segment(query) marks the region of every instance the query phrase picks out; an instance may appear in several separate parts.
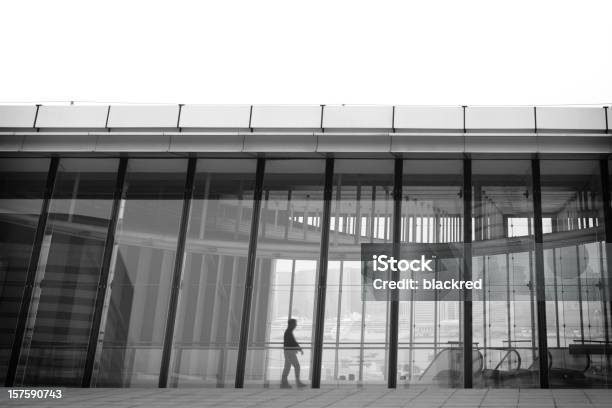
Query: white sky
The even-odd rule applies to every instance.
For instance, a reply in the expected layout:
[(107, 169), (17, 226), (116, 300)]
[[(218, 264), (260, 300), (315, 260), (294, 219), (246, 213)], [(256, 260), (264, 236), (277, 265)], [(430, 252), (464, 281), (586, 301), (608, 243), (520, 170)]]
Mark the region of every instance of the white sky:
[(170, 1), (51, 1), (3, 0), (0, 5), (0, 102), (93, 101), (147, 103), (246, 103), (471, 104), (609, 104), (612, 100), (612, 0), (551, 1), (529, 0), (496, 1), (455, 0), (389, 1), (330, 0)]

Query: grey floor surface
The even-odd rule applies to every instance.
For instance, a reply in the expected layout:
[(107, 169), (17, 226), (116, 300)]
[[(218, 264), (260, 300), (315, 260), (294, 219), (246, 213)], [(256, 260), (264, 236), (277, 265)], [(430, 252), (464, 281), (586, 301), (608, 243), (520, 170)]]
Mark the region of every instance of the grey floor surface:
[(0, 406), (39, 407), (170, 407), (178, 408), (203, 407), (221, 407), (225, 408), (250, 407), (277, 408), (283, 407), (304, 408), (327, 407), (349, 408), (366, 407), (410, 407), (419, 408), (448, 407), (489, 407), (493, 408), (520, 407), (549, 408), (612, 407), (612, 390), (598, 389), (559, 389), (551, 390), (529, 389), (447, 389), (420, 387), (391, 390), (384, 388), (366, 388), (341, 387), (333, 388), (289, 390), (273, 389), (116, 389), (98, 389), (62, 388), (64, 397), (60, 400), (44, 399), (27, 399), (12, 400), (8, 398), (8, 388), (4, 388), (0, 397)]

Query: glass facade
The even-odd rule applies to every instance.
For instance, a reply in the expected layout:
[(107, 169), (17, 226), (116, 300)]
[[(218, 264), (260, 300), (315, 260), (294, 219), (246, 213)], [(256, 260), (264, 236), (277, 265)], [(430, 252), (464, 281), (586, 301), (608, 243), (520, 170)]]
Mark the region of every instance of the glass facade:
[(5, 381), (19, 317), (29, 264), (31, 257), (45, 193), (46, 182), (50, 164), (50, 159), (2, 159), (0, 163), (0, 280), (1, 284), (0, 293), (0, 380)]
[(23, 385), (40, 385), (55, 384), (69, 386), (80, 386), (83, 374), (100, 272), (108, 228), (119, 161), (115, 159), (61, 159), (49, 208), (49, 214), (42, 242), (34, 286), (34, 292), (30, 305), (16, 383)]
[[(406, 160), (403, 164), (400, 241), (404, 246), (413, 248), (418, 252), (423, 250), (434, 251), (440, 254), (434, 261), (434, 278), (442, 279), (448, 271), (462, 271), (463, 257), (456, 254), (462, 252), (463, 234), (463, 163), (458, 160)], [(436, 300), (428, 301), (400, 301), (398, 355), (398, 383), (432, 385), (450, 387), (462, 386), (463, 371), (462, 328), (461, 302)]]
[[(0, 376), (6, 385), (51, 386), (140, 387), (168, 387), (232, 387), (236, 385), (277, 388), (285, 365), (284, 334), (290, 318), (298, 320), (294, 335), (304, 353), (298, 355), (301, 381), (328, 385), (381, 385), (462, 387), (470, 381), (474, 387), (610, 387), (611, 303), (609, 256), (612, 226), (610, 183), (612, 176), (607, 160), (435, 159), (329, 159), (325, 159), (111, 158), (63, 158), (0, 159)], [(472, 279), (482, 279), (484, 290), (467, 307), (467, 300), (399, 300), (399, 315), (392, 314), (391, 302), (362, 300), (361, 244), (394, 243), (394, 238), (405, 247), (439, 253), (433, 264), (436, 278), (471, 267)], [(397, 355), (397, 373), (389, 375), (390, 359)], [(396, 350), (391, 348), (393, 332), (398, 334)], [(463, 362), (471, 347), (471, 365)]]
[[(609, 279), (606, 252), (606, 235), (603, 210), (602, 181), (599, 162), (595, 160), (578, 160), (568, 166), (567, 161), (543, 160), (541, 164), (542, 204), (543, 219), (547, 219), (549, 226), (544, 232), (544, 274), (547, 296), (547, 308), (546, 317), (549, 358), (549, 381), (552, 386), (577, 388), (609, 385), (612, 380), (610, 369), (610, 352)], [(603, 176), (607, 183), (607, 176)]]
[(99, 386), (123, 387), (136, 386), (157, 386), (159, 376), (171, 285), (186, 178), (187, 160), (179, 159), (136, 159), (129, 160), (120, 212), (117, 223), (115, 244), (103, 321), (100, 331), (94, 385)]
[(252, 221), (256, 160), (206, 160), (198, 163), (188, 228), (180, 296), (173, 343), (170, 382), (171, 386), (224, 386), (233, 383), (236, 372), (236, 366), (244, 292), (250, 228)]
[(533, 226), (534, 216), (531, 162), (527, 160), (473, 160), (472, 165), (472, 196), (473, 232), (472, 261), (473, 278), (483, 278), (484, 294), (481, 299), (473, 301), (473, 327), (474, 349), (482, 360), (482, 375), (474, 385), (486, 387), (535, 387), (539, 385), (538, 375), (534, 261), (535, 244)]
[(304, 352), (301, 358), (301, 380), (309, 380), (310, 372), (317, 273), (321, 234), (321, 222), (323, 203), (323, 191), (325, 175), (325, 160), (271, 160), (266, 162), (257, 241), (257, 254), (254, 279), (245, 378), (245, 383), (267, 386), (271, 383), (278, 383), (284, 366), (283, 337), (289, 318), (298, 320), (294, 335)]
[(387, 379), (389, 302), (365, 302), (361, 296), (361, 259), (360, 244), (365, 243), (388, 243), (392, 241), (393, 215), (393, 194), (394, 164), (392, 160), (346, 160), (335, 160), (330, 220), (327, 285), (321, 380), (323, 384), (384, 384)]

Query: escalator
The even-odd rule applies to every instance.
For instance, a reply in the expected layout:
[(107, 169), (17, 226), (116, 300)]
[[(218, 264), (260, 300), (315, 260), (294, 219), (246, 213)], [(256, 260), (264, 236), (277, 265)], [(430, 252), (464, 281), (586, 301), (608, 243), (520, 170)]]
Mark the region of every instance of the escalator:
[(522, 359), (517, 349), (513, 348), (507, 348), (504, 355), (493, 369), (483, 369), (482, 376), (483, 385), (489, 387), (530, 387), (537, 383), (538, 369), (538, 360), (536, 359), (527, 367), (522, 367)]
[(587, 354), (576, 354), (571, 352), (570, 348), (566, 348), (562, 347), (556, 348), (549, 347), (548, 351), (549, 357), (549, 381), (551, 386), (558, 387), (587, 388), (592, 381), (585, 375), (590, 366), (590, 356)]
[[(463, 386), (463, 348), (451, 347), (445, 348), (438, 352), (434, 358), (417, 380), (417, 384), (432, 385), (455, 388)], [(483, 367), (483, 355), (477, 350), (473, 350), (472, 356), (473, 360), (472, 365), (473, 378), (479, 377)]]
[[(606, 375), (598, 375), (597, 370), (591, 367), (591, 359), (588, 353), (579, 353), (571, 348), (548, 348), (549, 383), (551, 387), (587, 388), (596, 384), (603, 385), (606, 379)], [(485, 387), (531, 387), (538, 383), (538, 361), (536, 357), (528, 367), (522, 367), (522, 362), (519, 351), (510, 347), (496, 366), (492, 369), (482, 369), (482, 379)]]

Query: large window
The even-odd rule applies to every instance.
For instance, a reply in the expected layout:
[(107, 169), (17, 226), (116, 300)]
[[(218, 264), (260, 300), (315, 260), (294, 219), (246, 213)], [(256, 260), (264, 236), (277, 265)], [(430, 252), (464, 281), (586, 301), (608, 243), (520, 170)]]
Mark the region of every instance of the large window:
[(81, 384), (89, 340), (94, 307), (117, 176), (118, 160), (61, 159), (60, 162), (42, 245), (20, 360), (16, 384), (77, 386)]
[(99, 335), (98, 354), (94, 382), (96, 386), (126, 387), (131, 386), (157, 386), (160, 372), (162, 350), (168, 312), (168, 306), (186, 179), (187, 159), (132, 159), (128, 163), (124, 198), (121, 203), (110, 275), (111, 279), (106, 298), (103, 322)]
[(473, 299), (473, 339), (475, 352), (482, 361), (482, 371), (473, 378), (474, 386), (517, 387), (539, 387), (537, 348), (534, 254), (535, 246), (533, 226), (533, 197), (531, 164), (530, 160), (473, 160), (472, 165), (472, 205), (473, 227), (472, 266), (473, 279), (483, 279), (483, 290)]
[(10, 159), (2, 158), (0, 162), (0, 382), (4, 383), (17, 323), (29, 263), (40, 214), (50, 161), (49, 159)]
[(329, 238), (329, 253), (321, 379), (321, 383), (338, 384), (386, 383), (388, 351), (388, 324), (389, 302), (368, 302), (362, 300), (361, 265), (361, 243), (391, 243), (393, 223), (393, 179), (394, 165), (392, 160), (335, 160)]
[[(163, 357), (169, 357), (168, 380), (169, 387), (231, 387), (243, 362), (246, 386), (279, 386), (285, 361), (283, 342), (289, 319), (298, 320), (294, 335), (305, 353), (299, 356), (302, 382), (310, 382), (321, 254), (322, 227), (329, 221), (327, 272), (320, 379), (323, 385), (383, 385), (388, 383), (391, 301), (363, 301), (361, 244), (393, 244), (394, 226), (403, 252), (433, 258), (430, 279), (463, 278), (464, 254), (471, 252), (472, 280), (482, 279), (483, 291), (473, 292), (471, 319), (464, 320), (465, 302), (436, 291), (428, 301), (409, 293), (399, 301), (397, 367), (398, 385), (463, 387), (464, 323), (472, 322), (473, 387), (538, 387), (540, 383), (538, 339), (546, 337), (549, 381), (552, 387), (609, 387), (612, 327), (611, 250), (605, 231), (610, 176), (599, 159), (583, 160), (470, 159), (471, 174), (463, 176), (464, 159), (333, 159), (330, 202), (324, 203), (326, 159), (265, 159), (262, 186), (256, 186), (257, 159), (197, 159), (191, 192), (187, 183), (188, 158), (128, 158), (121, 167), (119, 158), (3, 158), (0, 162), (0, 381), (5, 382), (12, 349), (21, 343), (15, 374), (15, 386), (80, 386), (84, 378), (99, 387), (158, 387)], [(246, 287), (250, 244), (255, 246), (252, 289)], [(545, 313), (538, 314), (537, 283), (544, 279)], [(239, 352), (241, 329), (248, 329), (245, 354)], [(401, 181), (400, 202), (394, 202), (394, 180)], [(472, 243), (464, 244), (464, 227), (471, 224)], [(176, 311), (173, 334), (168, 329), (168, 316)], [(471, 196), (465, 197), (464, 180), (471, 179)], [(244, 306), (245, 290), (253, 290), (250, 304)], [(394, 174), (396, 166), (402, 160), (402, 174)], [(243, 322), (243, 310), (249, 310), (250, 320)], [(184, 203), (184, 196), (192, 192), (191, 203)], [(542, 243), (536, 242), (542, 221)], [(471, 210), (471, 219), (464, 220), (464, 211)], [(540, 179), (532, 177), (539, 166)], [(543, 271), (537, 267), (543, 254)], [(48, 180), (49, 169), (58, 171)], [(174, 276), (181, 282), (173, 288)]]
[(174, 386), (221, 386), (233, 384), (235, 377), (249, 240), (252, 220), (256, 160), (199, 160), (197, 168), (194, 192), (189, 219), (186, 251), (173, 345), (170, 384)]
[[(405, 249), (412, 248), (419, 253), (438, 253), (434, 261), (434, 277), (441, 280), (443, 276), (458, 278), (462, 274), (463, 210), (462, 190), (463, 186), (462, 162), (457, 160), (406, 160), (403, 164), (403, 174), (400, 231), (400, 241)], [(463, 374), (461, 339), (461, 301), (435, 299), (431, 301), (400, 301), (398, 349), (398, 383), (420, 384), (461, 387)]]
[(317, 275), (321, 236), (321, 222), (323, 207), (323, 192), (325, 173), (325, 160), (268, 160), (266, 165), (258, 233), (256, 266), (253, 287), (245, 379), (245, 384), (279, 384), (284, 364), (283, 335), (290, 317), (298, 320), (294, 336), (303, 349), (304, 355), (299, 355), (302, 381), (310, 379), (310, 362)]
[(607, 298), (609, 292), (602, 196), (602, 188), (599, 161), (575, 160), (541, 160), (541, 169), (543, 218), (549, 219), (550, 228), (544, 231), (544, 249), (549, 359), (549, 381), (551, 386), (570, 387), (601, 386), (610, 384), (610, 316)]

